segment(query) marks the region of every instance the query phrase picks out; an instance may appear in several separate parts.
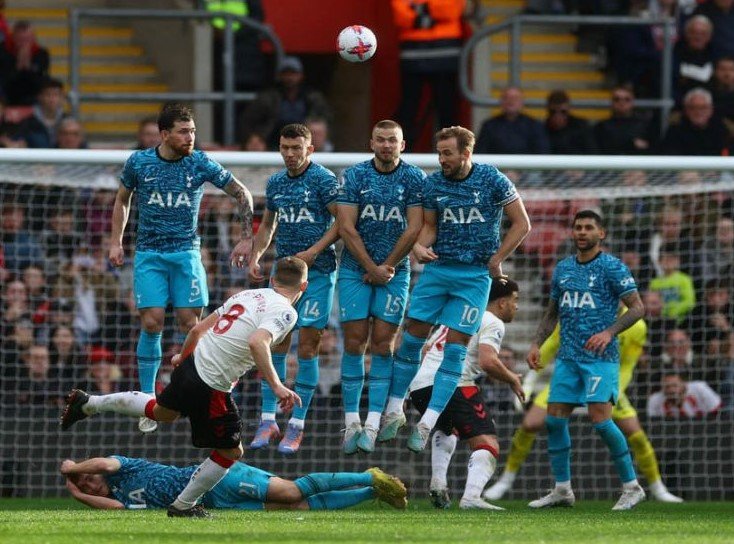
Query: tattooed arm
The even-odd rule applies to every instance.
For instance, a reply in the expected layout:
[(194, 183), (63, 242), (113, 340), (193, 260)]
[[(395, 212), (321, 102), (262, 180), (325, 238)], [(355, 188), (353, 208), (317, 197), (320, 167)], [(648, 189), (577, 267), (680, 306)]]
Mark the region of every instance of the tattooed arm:
[(252, 250), (253, 234), (253, 200), (250, 191), (246, 188), (244, 184), (234, 177), (224, 186), (224, 191), (235, 199), (239, 203), (242, 226), (242, 239), (235, 247), (232, 252), (230, 258), (231, 265), (241, 268), (247, 265)]
[(558, 314), (557, 301), (551, 299), (537, 329), (534, 341), (530, 348), (527, 357), (527, 361), (530, 367), (534, 370), (538, 370), (540, 361), (540, 350), (539, 346), (551, 335), (558, 321)]

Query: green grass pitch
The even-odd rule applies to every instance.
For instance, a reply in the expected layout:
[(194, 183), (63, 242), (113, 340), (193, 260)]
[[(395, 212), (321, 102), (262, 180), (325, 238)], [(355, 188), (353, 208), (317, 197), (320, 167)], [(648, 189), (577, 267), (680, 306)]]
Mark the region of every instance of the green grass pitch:
[(688, 503), (673, 506), (648, 501), (631, 512), (611, 512), (612, 501), (581, 501), (572, 509), (529, 511), (524, 502), (504, 501), (507, 512), (460, 511), (455, 505), (448, 511), (436, 511), (425, 501), (413, 501), (407, 511), (396, 511), (375, 503), (348, 510), (325, 512), (256, 512), (214, 511), (216, 518), (204, 520), (168, 519), (163, 511), (94, 511), (66, 499), (46, 500), (0, 499), (0, 541), (4, 544), (65, 544), (150, 543), (181, 544), (276, 542), (324, 543), (401, 542), (432, 543), (445, 542), (470, 543), (474, 542), (526, 544), (535, 543), (693, 543), (697, 544), (734, 543), (734, 503)]

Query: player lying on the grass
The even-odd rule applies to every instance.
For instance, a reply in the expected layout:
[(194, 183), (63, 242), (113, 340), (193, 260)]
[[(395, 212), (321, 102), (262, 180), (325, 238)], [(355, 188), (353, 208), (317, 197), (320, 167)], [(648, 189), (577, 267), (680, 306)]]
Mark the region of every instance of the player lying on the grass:
[[(387, 474), (378, 468), (372, 468), (362, 473), (313, 473), (292, 481), (277, 477), (270, 473), (238, 461), (215, 487), (203, 495), (202, 502), (205, 507), (222, 509), (259, 510), (294, 509), (329, 510), (345, 508), (375, 498), (402, 510), (407, 506), (406, 488), (398, 478)], [(197, 470), (197, 466), (180, 467), (155, 463), (145, 460), (115, 455), (88, 459), (77, 463), (71, 460), (62, 461), (60, 471), (66, 478), (66, 485), (74, 498), (90, 507), (98, 509), (144, 509), (165, 508), (175, 500)]]
[(156, 421), (172, 422), (182, 415), (190, 419), (193, 446), (214, 450), (191, 476), (189, 483), (168, 508), (168, 516), (207, 517), (207, 512), (197, 503), (203, 494), (213, 488), (242, 455), (241, 436), (242, 423), (238, 409), (231, 397), (231, 390), (240, 377), (255, 366), (269, 383), (283, 410), (287, 411), (300, 402), (299, 396), (282, 384), (271, 362), (270, 345), (280, 343), (294, 327), (298, 314), (293, 307), (308, 285), (306, 263), (297, 257), (287, 257), (277, 261), (277, 270), (272, 280), (272, 288), (240, 291), (192, 329), (183, 344), (181, 353), (172, 358), (174, 368), (170, 383), (157, 398), (140, 392), (125, 392), (93, 397), (80, 390), (73, 390), (68, 396), (61, 420), (62, 429), (66, 430), (76, 422), (99, 412), (108, 411), (139, 417), (143, 415)]
[[(508, 369), (498, 357), (505, 331), (504, 323), (512, 322), (517, 310), (519, 288), (516, 282), (507, 279), (494, 281), (491, 287), (488, 304), (483, 315), (479, 331), (470, 339), (462, 374), (455, 391), (438, 420), (432, 442), (432, 474), (430, 486), (431, 501), (438, 508), (448, 508), (450, 504), (447, 482), (447, 470), (458, 439), (467, 441), (472, 451), (469, 461), (465, 488), (459, 508), (472, 509), (504, 510), (481, 500), (480, 495), (496, 468), (499, 450), (494, 422), (486, 410), (482, 393), (475, 382), (486, 374), (509, 385), (522, 402), (524, 398), (520, 376)], [(411, 401), (421, 414), (426, 413), (437, 371), (441, 364), (448, 328), (442, 325), (430, 338), (421, 368), (411, 384)]]
[[(663, 483), (654, 449), (640, 423), (635, 409), (627, 397), (625, 391), (632, 379), (635, 367), (642, 353), (647, 336), (647, 324), (641, 319), (628, 329), (618, 335), (620, 350), (620, 392), (618, 400), (612, 410), (612, 418), (625, 435), (630, 446), (639, 469), (645, 477), (649, 485), (650, 491), (655, 499), (662, 502), (675, 503), (684, 502), (681, 498), (671, 494)], [(485, 492), (483, 497), (489, 500), (498, 500), (511, 488), (522, 465), (533, 446), (536, 435), (544, 426), (546, 416), (550, 386), (548, 385), (536, 396), (524, 417), (520, 427), (514, 433), (505, 469), (498, 481)], [(540, 368), (544, 367), (554, 359), (560, 346), (560, 327), (557, 326), (553, 333), (541, 346)]]

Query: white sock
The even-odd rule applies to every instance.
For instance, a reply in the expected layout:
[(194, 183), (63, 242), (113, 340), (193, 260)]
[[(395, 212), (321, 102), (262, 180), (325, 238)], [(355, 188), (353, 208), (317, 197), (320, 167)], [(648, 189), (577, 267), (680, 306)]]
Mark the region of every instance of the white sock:
[(131, 416), (145, 416), (145, 408), (149, 401), (155, 399), (155, 396), (137, 391), (130, 391), (99, 396), (94, 395), (90, 397), (88, 402), (82, 406), (82, 411), (88, 415), (92, 415), (101, 412), (109, 411)]
[(426, 425), (429, 429), (433, 429), (435, 426), (437, 421), (440, 416), (440, 412), (429, 408), (425, 412), (422, 417), (419, 423)]
[(498, 482), (501, 482), (509, 486), (513, 485), (516, 478), (517, 474), (516, 472), (512, 472), (505, 470), (502, 474), (498, 480)]
[(370, 426), (376, 429), (380, 429), (380, 424), (382, 413), (380, 412), (368, 412), (368, 415), (365, 424)]
[(276, 418), (275, 413), (269, 413), (263, 412), (261, 415), (261, 421), (275, 421)]
[(656, 481), (656, 482), (649, 484), (650, 491), (654, 494), (668, 492), (667, 488), (666, 487), (661, 480)]
[(497, 459), (488, 450), (482, 449), (478, 449), (471, 454), (468, 465), (467, 478), (464, 494), (462, 499), (479, 499), (481, 493), (497, 467)]
[(631, 481), (623, 483), (623, 489), (624, 491), (636, 489), (638, 486), (639, 488), (639, 483), (637, 479), (634, 479)]
[(402, 413), (403, 409), (404, 399), (390, 396), (388, 401), (385, 413)]
[(556, 482), (555, 485), (555, 489), (561, 491), (571, 491), (571, 484), (570, 479), (569, 481), (561, 482)]
[(434, 434), (432, 438), (432, 452), (431, 456), (432, 474), (430, 484), (430, 489), (443, 489), (447, 488), (447, 471), (457, 443), (457, 437), (452, 434), (447, 436), (442, 431), (438, 430)]
[(359, 413), (353, 412), (346, 412), (345, 415), (345, 421), (346, 427), (348, 427), (352, 424), (354, 423), (361, 424)]
[(305, 425), (305, 421), (302, 419), (291, 418), (289, 421), (289, 425), (293, 425), (302, 430), (304, 429)]
[(205, 493), (213, 488), (227, 473), (230, 469), (221, 466), (210, 458), (207, 458), (196, 470), (192, 475), (189, 482), (172, 504), (176, 508), (180, 510), (187, 510), (195, 506), (198, 501)]

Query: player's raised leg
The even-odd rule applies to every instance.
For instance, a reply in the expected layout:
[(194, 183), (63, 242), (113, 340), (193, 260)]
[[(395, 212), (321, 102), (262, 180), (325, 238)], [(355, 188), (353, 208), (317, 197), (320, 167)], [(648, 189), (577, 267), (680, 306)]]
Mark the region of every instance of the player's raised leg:
[[(276, 421), (277, 405), (277, 400), (272, 390), (266, 380), (261, 380), (261, 419), (255, 434), (250, 444), (250, 449), (260, 449), (265, 447), (281, 438), (281, 433)], [(281, 382), (285, 382), (287, 369), (287, 357), (291, 344), (291, 334), (289, 334), (283, 342), (272, 349), (272, 360), (273, 366)]]

